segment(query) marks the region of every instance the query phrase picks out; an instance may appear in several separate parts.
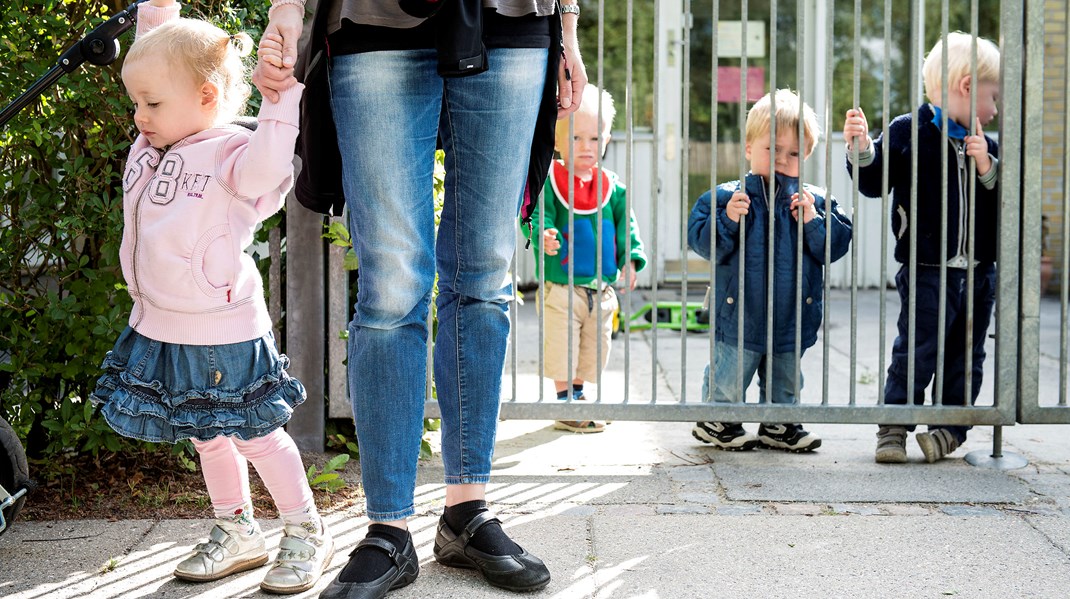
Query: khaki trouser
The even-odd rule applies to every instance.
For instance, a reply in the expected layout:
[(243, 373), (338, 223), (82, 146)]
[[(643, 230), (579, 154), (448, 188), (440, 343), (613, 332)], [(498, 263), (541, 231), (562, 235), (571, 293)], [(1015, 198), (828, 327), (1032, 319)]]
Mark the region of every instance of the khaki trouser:
[[(572, 378), (587, 381), (596, 380), (599, 371), (604, 368), (608, 361), (612, 331), (613, 315), (619, 305), (614, 289), (607, 285), (602, 291), (581, 287), (573, 287), (573, 308), (570, 317), (568, 307), (570, 286), (546, 282), (544, 318), (544, 376), (556, 381), (569, 381), (569, 322), (572, 321)], [(601, 346), (601, 362), (598, 361), (599, 342)], [(601, 321), (599, 321), (598, 304), (601, 304)]]

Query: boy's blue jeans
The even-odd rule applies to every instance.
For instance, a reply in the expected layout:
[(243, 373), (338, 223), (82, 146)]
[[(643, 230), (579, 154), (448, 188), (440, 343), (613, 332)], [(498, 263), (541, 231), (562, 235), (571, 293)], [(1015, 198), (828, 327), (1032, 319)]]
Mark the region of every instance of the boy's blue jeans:
[[(795, 404), (795, 352), (766, 354), (743, 349), (743, 382), (741, 387), (738, 376), (738, 353), (736, 343), (716, 341), (714, 360), (712, 398), (714, 402), (727, 403), (742, 403), (743, 394), (757, 372), (761, 403), (766, 401), (766, 385), (771, 384), (772, 404)], [(708, 364), (703, 375), (702, 400), (707, 403), (711, 399), (710, 378), (710, 367)], [(768, 384), (766, 380), (766, 364), (768, 359), (772, 359), (772, 379)], [(803, 375), (800, 371), (799, 388), (803, 386)]]
[[(965, 269), (947, 268), (944, 367), (942, 405), (965, 405), (966, 326), (969, 315), (967, 311), (967, 273)], [(915, 367), (913, 402), (918, 405), (924, 404), (925, 390), (933, 379), (937, 368), (937, 347), (939, 292), (939, 267), (917, 266), (916, 271)], [(989, 264), (975, 267), (971, 382), (970, 406), (974, 403), (980, 391), (983, 375), (983, 363), (986, 356), (984, 347), (995, 301), (995, 266)], [(901, 303), (898, 325), (898, 335), (893, 344), (891, 361), (885, 386), (885, 403), (891, 405), (907, 404), (909, 270), (904, 264), (896, 274), (896, 284)], [(945, 428), (963, 443), (971, 426), (933, 426), (929, 430)]]
[[(350, 231), (359, 263), (359, 291), (348, 339), (348, 371), (369, 519), (386, 522), (412, 516), (425, 399), (427, 322), (433, 285), (438, 272), (437, 337), (434, 347), (434, 376), (442, 420), (442, 447), (446, 484), (479, 484), (488, 482), (495, 437), (505, 353), (510, 326), (508, 311), (513, 292), (506, 276), (514, 252), (516, 218), (525, 183), (533, 131), (545, 81), (547, 49), (488, 49), (489, 71), (473, 76), (445, 80), (438, 75), (435, 49), (362, 53), (334, 57), (330, 77), (333, 114), (338, 132)], [(436, 141), (440, 136), (445, 153), (445, 197), (437, 238), (432, 184)]]

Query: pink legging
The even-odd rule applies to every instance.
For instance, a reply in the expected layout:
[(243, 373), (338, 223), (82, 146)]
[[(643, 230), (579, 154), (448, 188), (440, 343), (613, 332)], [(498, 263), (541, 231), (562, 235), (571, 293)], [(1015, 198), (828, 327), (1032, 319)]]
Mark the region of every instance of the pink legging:
[(220, 436), (207, 441), (191, 440), (200, 455), (201, 467), (216, 516), (232, 513), (250, 501), (250, 493), (247, 460), (252, 463), (268, 489), (281, 516), (298, 515), (314, 505), (312, 493), (308, 484), (298, 448), (290, 436), (280, 428), (265, 436), (246, 441), (233, 437)]

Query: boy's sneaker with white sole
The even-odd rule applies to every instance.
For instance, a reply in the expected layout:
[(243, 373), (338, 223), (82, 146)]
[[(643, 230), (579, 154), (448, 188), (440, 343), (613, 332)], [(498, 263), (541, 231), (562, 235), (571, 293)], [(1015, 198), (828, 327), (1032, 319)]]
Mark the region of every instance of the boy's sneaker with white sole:
[(697, 422), (692, 429), (692, 435), (701, 442), (713, 445), (720, 449), (728, 451), (745, 451), (755, 449), (760, 443), (758, 437), (746, 431), (741, 423)]
[(813, 451), (821, 446), (821, 439), (815, 434), (808, 432), (799, 424), (784, 423), (786, 424), (761, 424), (758, 431), (758, 439), (761, 444), (768, 448), (800, 453)]

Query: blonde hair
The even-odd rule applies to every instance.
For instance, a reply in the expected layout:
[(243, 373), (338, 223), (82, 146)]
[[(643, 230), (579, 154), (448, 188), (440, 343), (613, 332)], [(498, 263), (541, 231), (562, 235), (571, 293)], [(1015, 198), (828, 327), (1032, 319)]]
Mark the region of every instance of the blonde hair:
[(250, 54), (253, 46), (252, 38), (244, 33), (232, 35), (209, 23), (201, 20), (181, 18), (166, 23), (137, 38), (131, 47), (125, 60), (129, 62), (151, 57), (165, 60), (191, 75), (196, 85), (211, 83), (218, 89), (217, 123), (229, 122), (244, 112), (245, 104), (251, 93), (251, 88), (247, 81), (247, 70), (242, 58)]
[[(778, 132), (788, 131), (797, 133), (800, 120), (802, 121), (805, 139), (804, 150), (804, 156), (808, 156), (813, 150), (821, 133), (816, 114), (808, 104), (803, 104), (801, 117), (800, 113), (800, 97), (790, 89), (775, 90), (776, 114), (776, 128)], [(764, 136), (769, 137), (771, 117), (772, 92), (758, 100), (748, 113), (746, 123), (746, 143), (750, 144)]]
[[(601, 105), (601, 112), (600, 131), (605, 132), (612, 128), (616, 110), (613, 98), (609, 92), (594, 85), (589, 84), (584, 87), (581, 98), (580, 106), (577, 111), (592, 115), (597, 118), (599, 110), (599, 102)], [(556, 131), (559, 138), (566, 138), (568, 134), (568, 119), (557, 120)]]
[[(947, 45), (949, 90), (964, 77), (971, 75), (972, 47), (973, 36), (959, 31), (948, 33)], [(940, 105), (945, 101), (942, 97), (943, 40), (939, 38), (926, 57), (922, 69), (926, 96), (935, 104)], [(977, 76), (979, 82), (1000, 82), (1000, 51), (992, 41), (977, 36)]]

